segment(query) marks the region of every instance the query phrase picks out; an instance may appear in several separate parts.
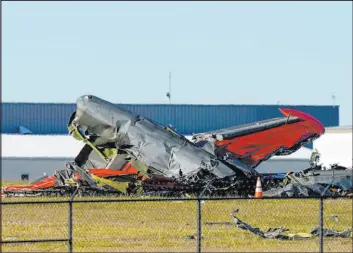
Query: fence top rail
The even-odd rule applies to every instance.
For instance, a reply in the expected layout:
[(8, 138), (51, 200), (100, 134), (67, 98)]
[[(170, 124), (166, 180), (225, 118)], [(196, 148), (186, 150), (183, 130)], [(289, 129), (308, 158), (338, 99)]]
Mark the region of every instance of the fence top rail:
[(51, 242), (66, 242), (70, 240), (68, 239), (40, 239), (36, 240), (35, 239), (31, 240), (1, 240), (0, 243), (16, 244), (19, 243), (34, 243)]
[(105, 203), (132, 202), (158, 202), (181, 201), (206, 201), (229, 200), (250, 200), (254, 201), (269, 200), (302, 200), (306, 199), (306, 200), (335, 199), (344, 199), (353, 201), (352, 197), (343, 196), (329, 197), (322, 197), (274, 197), (252, 198), (228, 197), (217, 197), (183, 198), (143, 198), (139, 199), (135, 198), (109, 199), (86, 199), (82, 200), (78, 199), (74, 200), (60, 200), (26, 201), (1, 201), (0, 204), (3, 205), (29, 204), (52, 204), (85, 203), (97, 203), (101, 202)]

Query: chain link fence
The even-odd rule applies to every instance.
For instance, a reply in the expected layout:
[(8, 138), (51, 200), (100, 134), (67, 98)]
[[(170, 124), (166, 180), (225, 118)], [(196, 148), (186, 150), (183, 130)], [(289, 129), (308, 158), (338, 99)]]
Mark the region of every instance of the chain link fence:
[[(323, 225), (325, 229), (341, 232), (341, 236), (345, 236), (345, 235), (350, 233), (352, 235), (352, 232), (348, 232), (352, 229), (353, 209), (353, 200), (341, 199), (325, 199), (323, 202), (323, 207), (324, 211), (323, 216)], [(352, 237), (348, 239), (338, 237), (338, 238), (329, 235), (333, 233), (329, 231), (324, 231), (323, 244), (323, 251), (328, 252), (340, 252), (350, 250), (348, 251), (353, 252), (353, 241)]]
[(353, 202), (352, 198), (318, 199), (307, 198), (293, 199), (239, 199), (235, 198), (193, 199), (114, 199), (110, 198), (100, 199), (81, 199), (73, 200), (15, 202), (13, 199), (1, 202), (2, 227), (1, 248), (2, 252), (22, 252), (26, 251), (41, 252), (228, 252), (353, 252), (352, 231), (352, 206)]
[(41, 252), (58, 251), (60, 252), (67, 251), (68, 231), (69, 227), (68, 220), (68, 204), (65, 202), (54, 203), (50, 202), (1, 202), (1, 219), (2, 223), (1, 230), (1, 247), (2, 252), (28, 252), (26, 251)]

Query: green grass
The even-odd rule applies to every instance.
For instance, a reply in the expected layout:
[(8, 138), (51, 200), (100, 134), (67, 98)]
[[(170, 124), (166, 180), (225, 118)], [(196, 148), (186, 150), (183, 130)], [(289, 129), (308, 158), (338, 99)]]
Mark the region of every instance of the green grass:
[(5, 181), (1, 182), (1, 187), (5, 186), (16, 185), (25, 185), (30, 184), (31, 181), (27, 180), (23, 180), (25, 181)]
[[(161, 202), (131, 202), (109, 203), (73, 203), (73, 246), (75, 252), (89, 251), (94, 252), (132, 251), (136, 252), (147, 251), (162, 252), (171, 251), (196, 252), (197, 240), (185, 237), (196, 234), (197, 224), (197, 206), (195, 201), (163, 201)], [(271, 227), (285, 227), (291, 230), (287, 233), (310, 232), (311, 228), (316, 227), (319, 221), (319, 200), (207, 200), (202, 206), (202, 251), (236, 251), (247, 252), (251, 251), (284, 252), (317, 252), (319, 248), (319, 241), (317, 237), (302, 241), (283, 241), (275, 239), (263, 239), (255, 236), (251, 233), (229, 225), (208, 225), (204, 222), (232, 222), (230, 214), (236, 208), (240, 209), (237, 217), (255, 227), (265, 230)], [(33, 204), (31, 205), (3, 205), (2, 210), (2, 239), (43, 239), (64, 238), (68, 237), (68, 204)], [(324, 200), (324, 224), (326, 228), (342, 230), (352, 226), (352, 199), (340, 200)], [(67, 243), (41, 243), (39, 244), (7, 244), (2, 247), (2, 252), (49, 251), (67, 251)], [(325, 238), (325, 251), (340, 252), (352, 252), (352, 239), (334, 238)], [(25, 198), (33, 201), (42, 200), (62, 199), (62, 198)], [(338, 222), (330, 221), (329, 216), (334, 214), (338, 216)], [(5, 198), (4, 201), (9, 202), (17, 200), (23, 200), (24, 198)]]

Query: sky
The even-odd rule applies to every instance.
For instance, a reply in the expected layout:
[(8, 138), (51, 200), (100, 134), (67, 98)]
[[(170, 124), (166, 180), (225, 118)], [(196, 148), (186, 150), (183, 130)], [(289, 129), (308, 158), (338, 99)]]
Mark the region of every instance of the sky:
[(2, 2), (2, 102), (55, 102), (74, 103), (78, 97), (84, 94), (92, 94), (115, 103), (168, 103), (169, 72), (172, 73), (171, 103), (182, 104), (248, 104), (333, 105), (332, 94), (336, 95), (335, 103), (340, 106), (340, 125), (352, 125), (352, 2), (156, 2), (97, 2)]

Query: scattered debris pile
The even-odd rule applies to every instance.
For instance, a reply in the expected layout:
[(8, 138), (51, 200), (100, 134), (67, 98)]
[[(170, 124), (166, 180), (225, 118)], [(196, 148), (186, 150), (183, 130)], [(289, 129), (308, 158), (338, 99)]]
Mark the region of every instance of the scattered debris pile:
[(337, 169), (333, 167), (331, 170), (318, 170), (314, 168), (310, 168), (296, 173), (288, 172), (282, 182), (275, 188), (263, 192), (263, 197), (307, 197), (311, 196), (315, 197), (326, 196), (353, 196), (353, 170), (345, 169)]
[[(132, 112), (120, 106), (91, 95), (84, 95), (76, 100), (77, 107), (68, 120), (68, 131), (72, 137), (85, 144), (73, 162), (67, 163), (67, 168), (56, 172), (52, 177), (44, 177), (27, 186), (9, 186), (2, 189), (5, 195), (64, 195), (72, 193), (76, 187), (81, 195), (135, 195), (182, 196), (186, 194), (200, 196), (230, 196), (248, 197), (254, 196), (256, 180), (260, 175), (265, 196), (279, 196), (283, 197), (321, 195), (346, 195), (352, 193), (352, 184), (341, 178), (334, 177), (328, 181), (320, 176), (309, 174), (312, 172), (290, 173), (286, 176), (279, 174), (261, 174), (255, 170), (258, 165), (274, 156), (284, 156), (295, 152), (305, 144), (318, 138), (325, 132), (323, 125), (311, 115), (292, 109), (279, 109), (284, 116), (193, 135), (192, 141), (188, 139), (169, 126), (165, 127), (154, 121)], [(312, 164), (317, 165), (318, 157), (313, 155)]]
[[(234, 223), (236, 227), (241, 229), (246, 230), (256, 235), (266, 239), (294, 240), (311, 239), (309, 238), (320, 236), (320, 228), (318, 227), (311, 229), (310, 233), (306, 233), (284, 234), (284, 232), (289, 232), (289, 229), (281, 227), (279, 228), (269, 228), (266, 232), (262, 231), (258, 228), (255, 228), (248, 224), (242, 221), (236, 216), (234, 212), (231, 215)], [(353, 236), (352, 228), (348, 228), (345, 230), (340, 232), (335, 230), (323, 228), (323, 237), (331, 237), (348, 238)]]
[[(158, 175), (154, 175), (148, 178), (139, 173), (129, 162), (125, 162), (122, 170), (91, 168), (87, 170), (79, 166), (74, 162), (69, 162), (65, 170), (56, 170), (53, 176), (44, 176), (39, 178), (27, 185), (18, 185), (6, 186), (2, 188), (2, 194), (7, 197), (14, 196), (69, 196), (79, 187), (78, 193), (82, 196), (107, 196), (136, 195), (153, 196), (176, 197), (184, 197), (192, 194), (197, 195), (196, 187), (176, 182), (169, 178)], [(352, 176), (353, 170), (344, 169), (318, 170), (311, 168), (300, 172), (283, 174), (279, 173), (265, 174), (260, 174), (263, 191), (263, 197), (288, 197), (353, 196), (353, 189)], [(236, 196), (246, 198), (252, 198), (255, 192), (256, 178), (248, 179), (244, 179), (236, 181), (233, 187), (229, 187), (215, 189), (210, 187), (205, 187), (201, 192), (202, 196)]]

